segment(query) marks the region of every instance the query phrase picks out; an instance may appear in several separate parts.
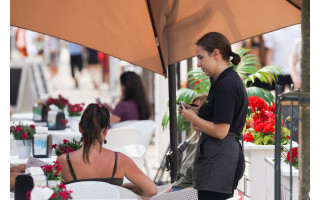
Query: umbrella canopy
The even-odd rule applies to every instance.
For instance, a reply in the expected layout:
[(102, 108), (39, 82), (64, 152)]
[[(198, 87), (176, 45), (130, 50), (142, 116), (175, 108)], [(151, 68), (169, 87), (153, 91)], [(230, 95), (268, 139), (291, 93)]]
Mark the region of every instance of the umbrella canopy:
[(195, 43), (204, 33), (215, 31), (223, 34), (233, 43), (257, 35), (284, 27), (299, 23), (301, 19), (301, 12), (286, 0), (244, 0), (240, 1), (230, 0), (136, 0), (101, 0), (97, 1), (79, 0), (48, 0), (44, 1), (36, 0), (11, 0), (10, 9), (10, 21), (11, 25), (39, 32), (89, 47), (142, 67), (167, 77), (167, 66), (181, 60), (195, 56)]

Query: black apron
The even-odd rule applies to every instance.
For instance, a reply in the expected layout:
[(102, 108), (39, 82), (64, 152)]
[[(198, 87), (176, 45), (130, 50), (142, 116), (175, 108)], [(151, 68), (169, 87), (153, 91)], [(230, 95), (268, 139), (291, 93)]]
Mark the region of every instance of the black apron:
[(230, 131), (227, 136), (222, 140), (214, 138), (202, 133), (198, 143), (194, 165), (193, 181), (195, 189), (202, 190), (218, 192), (223, 193), (233, 193), (236, 187), (238, 182), (244, 174), (245, 164), (242, 146), (239, 141), (242, 137), (241, 133), (240, 136)]

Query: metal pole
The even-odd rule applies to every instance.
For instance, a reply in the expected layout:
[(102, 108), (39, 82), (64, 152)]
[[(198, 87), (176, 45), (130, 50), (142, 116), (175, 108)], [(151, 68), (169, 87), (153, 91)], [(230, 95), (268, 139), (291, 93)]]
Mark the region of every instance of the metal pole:
[(177, 77), (177, 89), (180, 89), (181, 87), (181, 83), (180, 68), (180, 62), (178, 62), (176, 63)]
[[(292, 195), (293, 191), (291, 190), (293, 190), (292, 186), (293, 182), (292, 177), (292, 142), (293, 136), (292, 132), (293, 128), (293, 101), (291, 101), (290, 109), (291, 111), (290, 116), (291, 120), (290, 121), (290, 200), (292, 200)], [(294, 87), (292, 83), (291, 85), (291, 90), (292, 92)]]
[(281, 167), (280, 163), (281, 155), (281, 151), (280, 147), (281, 143), (281, 107), (279, 94), (281, 93), (282, 89), (283, 88), (279, 85), (276, 85), (275, 89), (276, 97), (276, 113), (275, 136), (275, 161), (274, 180), (275, 181), (274, 188), (275, 186), (274, 190), (275, 200), (280, 200), (281, 198)]
[(172, 157), (173, 163), (171, 163), (171, 184), (175, 181), (178, 169), (178, 160), (177, 139), (177, 121), (176, 108), (176, 82), (175, 65), (173, 64), (168, 66), (168, 70), (169, 100), (169, 107), (170, 127), (170, 146), (172, 153), (173, 151)]

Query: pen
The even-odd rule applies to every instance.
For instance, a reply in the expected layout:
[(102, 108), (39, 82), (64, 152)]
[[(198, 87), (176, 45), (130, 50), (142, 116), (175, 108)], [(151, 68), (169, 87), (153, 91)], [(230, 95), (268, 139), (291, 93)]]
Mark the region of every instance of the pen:
[[(195, 104), (186, 104), (188, 105), (196, 107), (200, 106), (199, 105)], [(181, 103), (176, 103), (179, 105)]]

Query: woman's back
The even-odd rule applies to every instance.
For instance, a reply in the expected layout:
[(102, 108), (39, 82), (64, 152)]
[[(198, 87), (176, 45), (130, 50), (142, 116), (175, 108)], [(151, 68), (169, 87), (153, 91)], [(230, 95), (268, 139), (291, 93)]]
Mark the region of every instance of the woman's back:
[(82, 158), (82, 153), (81, 149), (77, 151), (73, 152), (69, 154), (69, 165), (67, 159), (67, 154), (62, 155), (57, 159), (61, 164), (62, 170), (62, 174), (64, 182), (68, 183), (73, 182), (90, 179), (103, 179), (107, 182), (111, 182), (112, 184), (116, 183), (116, 185), (121, 185), (123, 181), (124, 171), (124, 167), (126, 164), (124, 161), (124, 155), (120, 153), (111, 151), (106, 149), (102, 148), (101, 153), (92, 151), (89, 155), (90, 159), (90, 163), (85, 163)]

